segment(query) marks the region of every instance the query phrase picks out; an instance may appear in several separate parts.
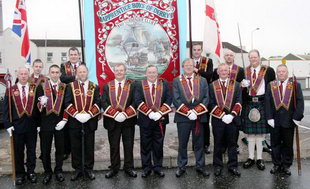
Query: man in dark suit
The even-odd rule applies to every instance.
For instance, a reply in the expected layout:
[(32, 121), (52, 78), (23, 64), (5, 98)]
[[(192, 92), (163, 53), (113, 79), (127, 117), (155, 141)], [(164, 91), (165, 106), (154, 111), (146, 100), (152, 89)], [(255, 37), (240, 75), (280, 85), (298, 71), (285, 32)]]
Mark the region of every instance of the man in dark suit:
[[(300, 121), (304, 116), (304, 101), (302, 91), (299, 83), (293, 81), (293, 78), (288, 78), (288, 70), (286, 65), (280, 64), (277, 68), (277, 80), (270, 82), (267, 89), (265, 97), (265, 104), (266, 118), (271, 128), (271, 138), (272, 156), (272, 160), (274, 165), (270, 172), (272, 174), (274, 174), (282, 172), (286, 175), (291, 175), (290, 169), (289, 169), (292, 164), (293, 160), (293, 145), (294, 133), (295, 125), (298, 125)], [(293, 99), (296, 98), (296, 101)]]
[(32, 82), (36, 84), (37, 86), (42, 83), (46, 79), (45, 75), (42, 74), (43, 68), (44, 67), (43, 63), (40, 59), (36, 59), (36, 61), (35, 59), (32, 65), (33, 72), (30, 77), (30, 82)]
[(166, 125), (169, 121), (168, 113), (172, 111), (170, 107), (172, 102), (172, 98), (167, 81), (158, 78), (158, 72), (157, 68), (153, 65), (149, 65), (146, 70), (146, 80), (142, 80), (141, 82), (137, 83), (135, 97), (135, 101), (138, 106), (138, 111), (139, 111), (137, 124), (140, 126), (140, 134), (141, 154), (142, 166), (143, 170), (142, 177), (146, 178), (151, 174), (153, 169), (155, 174), (161, 177), (166, 175), (161, 171), (163, 159), (163, 147)]
[(110, 158), (111, 162), (110, 171), (104, 176), (107, 178), (111, 178), (115, 176), (118, 172), (120, 168), (120, 139), (122, 138), (123, 143), (124, 155), (124, 170), (127, 175), (131, 177), (137, 177), (137, 173), (133, 170), (134, 166), (133, 152), (134, 140), (135, 125), (137, 120), (134, 99), (134, 82), (125, 78), (126, 70), (126, 66), (123, 64), (118, 64), (114, 66), (115, 80), (111, 81), (104, 86), (102, 98), (102, 106), (104, 110), (104, 126), (108, 131), (108, 136), (110, 147)]
[[(61, 72), (60, 81), (66, 84), (68, 84), (75, 81), (77, 77), (76, 75), (77, 67), (80, 65), (85, 65), (85, 63), (80, 61), (80, 55), (79, 50), (75, 47), (71, 47), (68, 51), (69, 61), (61, 64)], [(68, 158), (71, 152), (71, 147), (69, 133), (69, 127), (65, 127), (64, 129), (65, 137), (65, 149), (64, 160)]]
[[(29, 70), (26, 68), (19, 68), (17, 74), (18, 82), (10, 88), (12, 96), (8, 96), (9, 92), (7, 88), (6, 94), (4, 99), (3, 118), (4, 122), (4, 126), (7, 130), (10, 136), (14, 137), (15, 168), (16, 176), (16, 185), (20, 185), (24, 183), (26, 174), (29, 181), (33, 183), (37, 183), (37, 178), (35, 172), (34, 172), (36, 164), (36, 153), (37, 130), (39, 113), (36, 104), (36, 85), (32, 83), (28, 83), (29, 75)], [(9, 98), (10, 98), (12, 111), (9, 113)], [(25, 156), (24, 152), (26, 146), (27, 159), (25, 163)], [(12, 123), (10, 120), (10, 113), (12, 117)], [(25, 169), (25, 164), (27, 168), (27, 175)]]
[[(77, 69), (77, 80), (67, 85), (65, 97), (65, 103), (66, 111), (70, 116), (68, 120), (69, 133), (71, 146), (72, 166), (75, 170), (75, 173), (72, 175), (71, 180), (74, 181), (84, 174), (82, 171), (84, 168), (85, 172), (87, 177), (92, 180), (96, 178), (93, 172), (94, 160), (94, 154), (95, 132), (98, 126), (98, 116), (100, 113), (100, 98), (99, 87), (94, 83), (88, 80), (88, 70), (86, 65), (80, 65)], [(84, 155), (85, 161), (84, 167), (83, 169), (82, 164), (82, 158)], [(84, 145), (85, 154), (82, 154), (82, 145)], [(82, 144), (82, 139), (81, 135), (84, 135), (84, 144)], [(84, 126), (84, 132), (82, 129)]]
[(247, 169), (251, 167), (255, 164), (255, 148), (257, 153), (256, 161), (256, 165), (259, 170), (264, 170), (265, 166), (264, 162), (262, 158), (263, 146), (263, 142), (265, 139), (265, 134), (268, 134), (270, 129), (268, 125), (265, 117), (265, 113), (264, 102), (265, 92), (269, 82), (275, 80), (275, 73), (273, 68), (261, 64), (261, 61), (259, 51), (254, 49), (250, 51), (248, 55), (250, 62), (250, 66), (245, 68), (245, 79), (241, 81), (241, 86), (244, 88), (243, 93), (243, 109), (242, 113), (243, 123), (241, 128), (244, 133), (247, 134), (249, 156), (247, 161), (243, 165), (244, 168)]
[(177, 111), (176, 111), (174, 120), (177, 124), (178, 135), (179, 143), (178, 155), (176, 176), (179, 177), (183, 175), (186, 171), (186, 165), (188, 161), (187, 152), (187, 147), (190, 134), (192, 132), (193, 145), (196, 161), (196, 170), (198, 174), (205, 176), (209, 176), (209, 171), (208, 173), (205, 169), (204, 142), (204, 123), (208, 122), (206, 113), (209, 99), (208, 92), (208, 85), (206, 79), (203, 78), (194, 74), (194, 61), (188, 58), (183, 61), (182, 66), (184, 73), (178, 77), (173, 80), (173, 103)]
[[(212, 59), (209, 58), (201, 55), (203, 50), (202, 45), (201, 43), (194, 43), (192, 46), (192, 53), (193, 57), (192, 57), (195, 63), (194, 72), (198, 75), (206, 79), (209, 85), (212, 81), (213, 71), (213, 63)], [(204, 128), (205, 128), (204, 135), (204, 143), (205, 153), (208, 154), (211, 152), (210, 149), (210, 130), (209, 121), (203, 124), (205, 125)], [(209, 119), (209, 113), (207, 113), (208, 121)]]
[(223, 63), (218, 66), (217, 72), (219, 76), (219, 79), (214, 81), (210, 86), (210, 100), (209, 107), (211, 111), (212, 120), (212, 124), (214, 140), (214, 144), (213, 165), (215, 170), (214, 172), (215, 176), (219, 176), (222, 174), (223, 164), (222, 151), (223, 147), (227, 147), (228, 151), (228, 161), (227, 166), (229, 172), (236, 176), (240, 176), (241, 175), (237, 168), (238, 167), (237, 146), (238, 127), (241, 123), (241, 120), (239, 116), (242, 108), (241, 103), (242, 103), (241, 90), (239, 83), (233, 79), (229, 78), (229, 65)]
[(57, 181), (62, 182), (65, 180), (62, 171), (63, 160), (64, 152), (64, 133), (63, 129), (67, 122), (68, 115), (64, 112), (64, 107), (63, 103), (65, 94), (66, 85), (59, 80), (60, 74), (60, 67), (57, 65), (52, 65), (49, 69), (49, 74), (50, 80), (46, 80), (41, 84), (37, 88), (36, 95), (39, 99), (38, 107), (41, 113), (41, 127), (40, 125), (41, 142), (40, 142), (42, 153), (42, 160), (45, 173), (43, 180), (43, 184), (48, 184), (52, 178), (51, 157), (52, 142), (54, 137), (54, 141), (56, 151), (55, 154), (56, 165), (54, 170), (55, 176)]

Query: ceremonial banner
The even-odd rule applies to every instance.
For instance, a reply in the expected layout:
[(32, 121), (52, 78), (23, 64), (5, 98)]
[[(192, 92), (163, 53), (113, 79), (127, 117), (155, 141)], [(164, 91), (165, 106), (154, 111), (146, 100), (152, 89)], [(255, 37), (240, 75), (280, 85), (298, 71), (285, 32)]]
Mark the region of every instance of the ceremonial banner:
[[(129, 79), (138, 80), (145, 79), (145, 70), (148, 65), (155, 65), (158, 69), (161, 78), (167, 79), (168, 81), (172, 81), (174, 77), (178, 76), (180, 71), (179, 28), (177, 6), (177, 0), (93, 0), (93, 2), (89, 1), (84, 1), (86, 52), (86, 63), (90, 70), (90, 77), (93, 82), (97, 80), (100, 86), (114, 79), (113, 69), (116, 64), (123, 63), (127, 66), (127, 73), (126, 77)], [(95, 59), (95, 63), (90, 60)]]

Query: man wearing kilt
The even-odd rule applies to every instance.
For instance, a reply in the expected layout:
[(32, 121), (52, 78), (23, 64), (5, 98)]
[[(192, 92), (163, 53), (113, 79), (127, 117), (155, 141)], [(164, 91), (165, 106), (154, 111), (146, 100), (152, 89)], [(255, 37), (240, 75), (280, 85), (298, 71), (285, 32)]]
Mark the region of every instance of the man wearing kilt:
[(192, 138), (194, 150), (196, 161), (196, 169), (197, 173), (205, 177), (210, 175), (205, 169), (204, 142), (204, 123), (208, 122), (206, 113), (209, 100), (208, 91), (208, 85), (206, 79), (203, 78), (194, 74), (194, 63), (192, 59), (187, 58), (183, 61), (182, 66), (184, 73), (178, 77), (173, 80), (173, 103), (177, 111), (176, 111), (174, 120), (177, 124), (178, 135), (179, 143), (178, 155), (176, 176), (179, 177), (183, 175), (186, 171), (186, 165), (188, 161), (187, 150), (188, 140), (192, 131)]
[(288, 78), (288, 70), (286, 65), (280, 64), (277, 68), (277, 80), (270, 82), (267, 89), (265, 97), (265, 101), (266, 117), (271, 128), (271, 138), (272, 156), (272, 160), (274, 165), (270, 172), (272, 174), (280, 173), (281, 172), (288, 176), (291, 175), (290, 169), (289, 169), (292, 164), (293, 160), (293, 144), (295, 125), (298, 125), (300, 121), (304, 116), (304, 101), (302, 91), (299, 83), (295, 82), (292, 78)]
[(215, 176), (221, 176), (223, 167), (222, 151), (223, 147), (227, 145), (228, 151), (228, 162), (227, 164), (229, 172), (236, 176), (240, 176), (241, 175), (237, 168), (238, 167), (237, 148), (237, 138), (239, 130), (238, 126), (241, 124), (241, 120), (239, 116), (242, 108), (241, 104), (242, 100), (241, 93), (241, 89), (239, 83), (234, 80), (228, 77), (229, 71), (229, 67), (226, 63), (221, 63), (218, 67), (217, 71), (219, 75), (219, 79), (214, 81), (210, 86), (210, 100), (209, 107), (211, 111), (212, 121), (213, 134), (214, 138), (214, 146), (213, 163), (215, 170), (214, 172)]
[(250, 66), (245, 69), (245, 79), (241, 83), (242, 87), (247, 88), (247, 90), (244, 90), (243, 96), (244, 102), (243, 106), (244, 108), (242, 112), (243, 123), (241, 128), (246, 135), (247, 133), (249, 157), (247, 161), (242, 165), (246, 169), (252, 167), (255, 163), (254, 157), (255, 147), (256, 145), (256, 165), (259, 170), (264, 170), (265, 166), (264, 162), (262, 158), (263, 146), (263, 142), (265, 138), (265, 134), (269, 133), (269, 127), (265, 118), (264, 99), (265, 91), (269, 82), (275, 80), (275, 73), (273, 68), (263, 65), (261, 65), (260, 55), (258, 50), (251, 50), (249, 53)]
[[(202, 43), (194, 43), (192, 46), (192, 53), (193, 57), (192, 57), (195, 63), (194, 71), (195, 73), (196, 74), (206, 79), (209, 85), (212, 81), (213, 69), (213, 63), (212, 59), (207, 57), (203, 56), (202, 55), (203, 48)], [(210, 149), (210, 130), (209, 121), (205, 123), (204, 122), (205, 127), (204, 134), (204, 149), (206, 154), (208, 154), (211, 152)], [(208, 121), (209, 119), (209, 113), (207, 113)]]
[(43, 165), (45, 172), (43, 180), (43, 184), (48, 184), (52, 178), (51, 157), (52, 142), (54, 137), (54, 141), (56, 151), (55, 154), (56, 165), (54, 171), (55, 176), (57, 181), (61, 182), (64, 181), (63, 170), (62, 170), (64, 151), (64, 133), (63, 129), (67, 122), (68, 115), (64, 110), (64, 106), (63, 104), (66, 85), (59, 80), (60, 74), (60, 67), (57, 65), (52, 65), (49, 69), (49, 74), (50, 80), (46, 80), (41, 84), (37, 88), (37, 95), (35, 95), (39, 97), (38, 107), (41, 114), (41, 123), (40, 128), (42, 158)]
[(117, 175), (119, 170), (121, 166), (120, 153), (120, 140), (122, 139), (123, 143), (124, 157), (124, 167), (123, 167), (125, 174), (131, 177), (137, 177), (137, 173), (133, 170), (134, 168), (134, 162), (133, 153), (134, 141), (135, 125), (137, 121), (134, 99), (134, 92), (135, 90), (133, 81), (125, 78), (126, 71), (127, 67), (123, 64), (116, 64), (114, 68), (115, 79), (106, 84), (103, 89), (102, 102), (102, 107), (105, 111), (104, 112), (104, 127), (108, 132), (108, 136), (110, 147), (110, 159), (111, 163), (110, 170), (105, 176), (107, 178), (111, 178)]
[(138, 111), (139, 111), (137, 124), (140, 126), (141, 152), (142, 167), (143, 169), (142, 177), (146, 177), (150, 175), (153, 169), (155, 174), (163, 178), (165, 175), (161, 170), (163, 159), (163, 148), (166, 125), (169, 121), (168, 113), (172, 111), (170, 107), (172, 102), (172, 98), (167, 81), (158, 78), (158, 72), (157, 68), (153, 65), (149, 65), (146, 70), (146, 80), (142, 80), (141, 82), (137, 83), (135, 97), (135, 101), (138, 106)]

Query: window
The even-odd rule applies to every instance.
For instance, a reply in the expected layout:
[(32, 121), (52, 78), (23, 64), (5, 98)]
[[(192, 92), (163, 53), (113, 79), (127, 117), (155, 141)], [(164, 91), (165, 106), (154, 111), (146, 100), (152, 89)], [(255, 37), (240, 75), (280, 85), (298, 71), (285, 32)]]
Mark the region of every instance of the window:
[(66, 62), (67, 60), (67, 53), (66, 52), (62, 52), (61, 55), (61, 62)]
[(53, 63), (53, 53), (51, 52), (47, 52), (47, 62), (51, 63), (52, 61)]

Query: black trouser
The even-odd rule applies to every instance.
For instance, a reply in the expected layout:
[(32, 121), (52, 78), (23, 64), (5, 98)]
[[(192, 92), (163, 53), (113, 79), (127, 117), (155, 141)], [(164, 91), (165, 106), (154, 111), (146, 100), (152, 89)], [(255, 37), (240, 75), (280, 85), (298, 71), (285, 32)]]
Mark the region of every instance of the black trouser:
[[(74, 129), (70, 128), (69, 130), (70, 138), (71, 148), (72, 166), (75, 170), (80, 171), (82, 170), (82, 134), (81, 129)], [(94, 164), (94, 147), (95, 135), (95, 131), (92, 131), (86, 127), (85, 126), (84, 133), (85, 131), (84, 138), (84, 157), (85, 163), (84, 168), (87, 170), (93, 170)]]
[(187, 148), (190, 135), (191, 131), (192, 133), (192, 142), (193, 144), (196, 161), (196, 169), (204, 169), (205, 165), (204, 146), (204, 128), (203, 123), (198, 122), (199, 126), (198, 127), (199, 129), (197, 133), (196, 130), (196, 121), (190, 121), (186, 122), (177, 122), (178, 138), (179, 143), (178, 154), (178, 159), (177, 166), (182, 169), (185, 169), (185, 165), (186, 166), (188, 161)]
[(121, 123), (117, 122), (116, 122), (114, 127), (113, 130), (108, 130), (108, 136), (110, 147), (110, 151), (111, 169), (117, 171), (120, 169), (120, 139), (122, 138), (124, 153), (124, 170), (128, 170), (133, 168), (134, 166), (133, 154), (134, 138), (135, 126), (133, 125), (126, 125), (126, 121)]
[(67, 155), (71, 153), (71, 147), (70, 138), (69, 131), (69, 127), (65, 127), (63, 128), (64, 132), (64, 149), (65, 147), (64, 152), (64, 154), (68, 154)]
[(42, 131), (40, 132), (41, 136), (41, 144), (42, 156), (42, 160), (45, 172), (46, 173), (52, 173), (51, 162), (51, 152), (53, 137), (54, 139), (54, 143), (56, 151), (55, 152), (55, 159), (56, 163), (54, 171), (54, 173), (58, 173), (62, 172), (63, 159), (64, 153), (64, 132), (63, 130), (59, 131), (54, 130), (56, 131)]
[(233, 122), (230, 124), (226, 124), (221, 120), (214, 117), (212, 119), (212, 127), (214, 139), (214, 147), (213, 160), (213, 164), (215, 167), (219, 167), (223, 168), (223, 157), (222, 159), (223, 153), (223, 148), (227, 147), (228, 151), (228, 161), (227, 165), (228, 169), (232, 169), (237, 167), (238, 165), (237, 150), (237, 140), (238, 132), (239, 132), (238, 128)]
[[(210, 146), (210, 129), (209, 122), (206, 123), (203, 123), (204, 127), (204, 147)], [(210, 117), (209, 114), (209, 113), (207, 113), (207, 116), (208, 122)]]
[[(151, 120), (150, 124), (146, 125), (140, 126), (140, 136), (141, 152), (142, 168), (146, 171), (150, 171), (153, 167), (155, 171), (161, 171), (161, 169), (163, 161), (163, 147), (165, 131), (165, 125), (162, 126), (163, 131), (163, 135), (162, 133), (159, 125), (159, 121), (154, 122), (156, 121)], [(152, 160), (153, 158), (153, 162), (152, 164)]]
[(292, 165), (293, 159), (293, 147), (294, 131), (294, 127), (292, 128), (284, 128), (280, 126), (274, 126), (276, 127), (271, 129), (271, 140), (272, 156), (272, 160), (274, 165), (282, 166), (288, 168)]
[(16, 176), (19, 177), (23, 177), (26, 173), (24, 165), (24, 151), (26, 146), (26, 161), (27, 173), (30, 174), (34, 173), (35, 168), (36, 164), (36, 147), (37, 135), (37, 131), (33, 131), (35, 132), (30, 132), (21, 134), (17, 134), (13, 131), (14, 142), (15, 162), (15, 166)]

